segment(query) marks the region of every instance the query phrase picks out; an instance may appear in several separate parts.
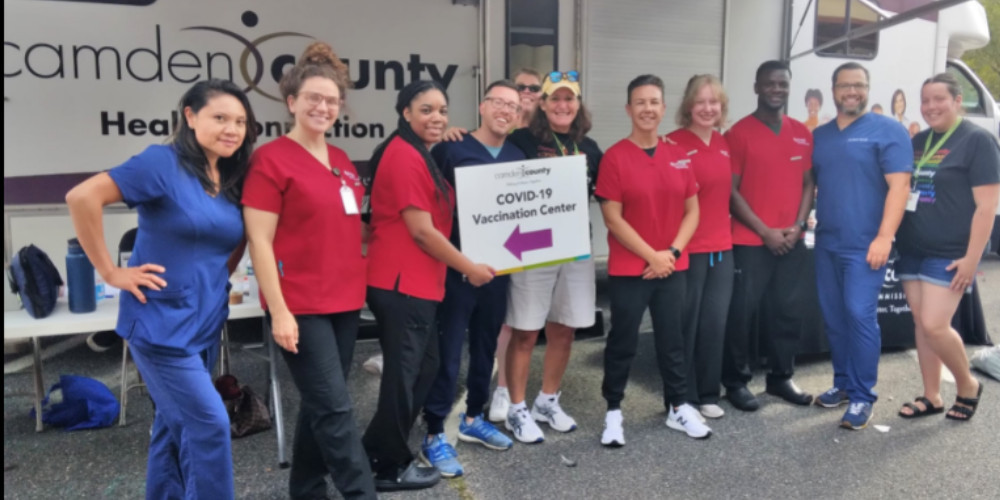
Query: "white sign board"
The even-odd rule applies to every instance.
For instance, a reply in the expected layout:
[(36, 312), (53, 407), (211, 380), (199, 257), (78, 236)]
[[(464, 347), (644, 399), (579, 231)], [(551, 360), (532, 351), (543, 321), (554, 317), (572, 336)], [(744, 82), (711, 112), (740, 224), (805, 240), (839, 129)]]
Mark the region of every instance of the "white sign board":
[(581, 155), (457, 168), (455, 172), (457, 206), (462, 252), (475, 262), (486, 263), (502, 274), (590, 258), (591, 252), (586, 157)]

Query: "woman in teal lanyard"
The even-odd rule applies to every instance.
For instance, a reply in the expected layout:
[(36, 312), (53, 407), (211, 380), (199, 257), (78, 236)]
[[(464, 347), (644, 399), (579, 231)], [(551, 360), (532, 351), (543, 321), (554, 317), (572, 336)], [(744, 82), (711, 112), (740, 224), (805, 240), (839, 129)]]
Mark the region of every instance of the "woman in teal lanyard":
[(915, 324), (915, 336), (924, 392), (912, 402), (905, 403), (898, 414), (904, 418), (916, 418), (945, 412), (940, 384), (942, 364), (954, 375), (957, 388), (956, 402), (946, 414), (946, 418), (962, 421), (971, 419), (977, 408), (983, 385), (973, 377), (961, 338), (951, 326), (951, 320), (964, 293), (970, 293), (976, 271), (991, 231), (1000, 193), (1000, 147), (990, 132), (962, 119), (962, 96), (958, 80), (944, 72), (929, 79), (923, 85), (921, 95), (921, 113), (930, 127), (913, 138), (916, 164), (906, 213), (896, 236), (900, 257), (895, 266), (896, 275), (902, 282)]
[[(595, 319), (595, 270), (593, 260), (587, 259), (515, 273), (511, 277), (506, 322), (512, 329), (512, 336), (508, 347), (506, 365), (510, 402), (506, 426), (520, 442), (541, 443), (545, 437), (535, 421), (547, 423), (551, 429), (562, 433), (576, 429), (576, 422), (559, 406), (559, 387), (568, 362), (575, 329), (593, 326)], [(543, 81), (539, 108), (528, 127), (515, 130), (507, 139), (522, 150), (529, 159), (584, 154), (588, 167), (588, 195), (592, 195), (602, 152), (596, 142), (585, 136), (591, 127), (590, 116), (582, 102), (578, 71), (549, 73)], [(532, 353), (539, 332), (544, 326), (547, 343), (541, 391), (530, 408), (526, 405), (525, 394)]]

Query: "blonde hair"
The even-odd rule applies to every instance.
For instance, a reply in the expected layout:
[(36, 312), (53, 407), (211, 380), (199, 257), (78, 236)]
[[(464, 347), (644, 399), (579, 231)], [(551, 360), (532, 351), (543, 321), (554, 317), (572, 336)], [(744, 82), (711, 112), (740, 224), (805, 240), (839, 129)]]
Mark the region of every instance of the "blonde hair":
[(678, 109), (676, 115), (676, 121), (677, 125), (683, 128), (689, 127), (692, 123), (692, 117), (691, 112), (698, 94), (704, 86), (708, 85), (712, 88), (721, 105), (721, 114), (714, 127), (723, 127), (727, 121), (728, 109), (728, 97), (719, 79), (713, 75), (707, 74), (699, 74), (691, 77), (687, 84), (681, 104)]

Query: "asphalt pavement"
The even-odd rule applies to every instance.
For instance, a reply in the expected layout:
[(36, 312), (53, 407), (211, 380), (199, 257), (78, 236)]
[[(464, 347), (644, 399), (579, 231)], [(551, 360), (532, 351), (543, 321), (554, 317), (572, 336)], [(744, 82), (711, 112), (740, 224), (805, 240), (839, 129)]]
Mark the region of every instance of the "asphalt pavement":
[[(910, 421), (895, 416), (902, 403), (923, 392), (914, 351), (883, 352), (873, 424), (859, 432), (837, 427), (844, 408), (795, 407), (764, 393), (762, 373), (749, 385), (764, 403), (757, 413), (741, 413), (724, 400), (725, 417), (709, 422), (715, 432), (710, 439), (697, 441), (667, 427), (650, 334), (643, 335), (623, 406), (627, 446), (608, 450), (599, 444), (605, 408), (601, 393), (603, 337), (577, 341), (563, 386), (562, 405), (579, 422), (578, 430), (565, 434), (548, 431), (543, 445), (521, 445), (503, 453), (459, 442), (456, 447), (467, 474), (426, 491), (385, 495), (381, 498), (417, 499), (708, 498), (1000, 498), (1000, 383), (978, 373), (985, 386), (982, 405), (971, 423), (956, 423), (939, 416)], [(142, 391), (131, 392), (127, 426), (69, 433), (55, 428), (36, 433), (28, 411), (32, 403), (31, 367), (7, 354), (4, 379), (4, 499), (142, 498), (152, 407)], [(286, 499), (288, 470), (278, 467), (274, 430), (232, 441), (237, 499)], [(48, 351), (66, 350), (45, 360), (46, 386), (55, 382), (60, 373), (82, 374), (105, 381), (117, 395), (121, 350), (94, 354), (75, 336), (46, 341)], [(379, 350), (376, 342), (358, 342), (350, 384), (359, 425), (364, 426), (373, 414), (379, 379), (361, 369), (361, 363)], [(1000, 342), (1000, 258), (993, 256), (984, 259), (979, 283), (990, 336)], [(267, 363), (239, 344), (232, 349), (232, 373), (261, 394), (267, 396)], [(811, 356), (799, 361), (796, 382), (815, 394), (830, 387), (832, 374), (828, 356)], [(277, 368), (282, 385), (286, 443), (290, 445), (299, 398), (282, 360)], [(538, 392), (544, 347), (538, 347), (528, 389), (529, 399)], [(243, 323), (234, 336), (236, 342), (253, 342), (253, 323)], [(954, 384), (945, 380), (942, 396), (949, 405), (955, 395)], [(419, 423), (410, 437), (415, 450), (424, 430)], [(331, 485), (330, 497), (339, 498)], [(465, 410), (460, 401), (455, 412)]]

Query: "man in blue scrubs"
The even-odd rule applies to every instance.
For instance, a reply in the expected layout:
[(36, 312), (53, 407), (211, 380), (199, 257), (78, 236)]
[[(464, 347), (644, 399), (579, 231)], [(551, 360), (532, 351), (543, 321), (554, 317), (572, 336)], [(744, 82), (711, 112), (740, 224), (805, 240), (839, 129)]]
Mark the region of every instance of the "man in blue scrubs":
[[(460, 416), (458, 438), (465, 442), (481, 444), (493, 450), (508, 450), (514, 443), (484, 418), (483, 409), (488, 399), (498, 335), (506, 314), (509, 276), (496, 276), (489, 284), (476, 288), (460, 273), (448, 268), (445, 296), (438, 310), (440, 362), (438, 372), (424, 405), (424, 415), (429, 434), (422, 444), (422, 459), (439, 469), (443, 477), (461, 476), (464, 472), (454, 449), (445, 439), (444, 422), (450, 412), (455, 399), (463, 344), (468, 330), (469, 362), (467, 384), (466, 412)], [(455, 187), (455, 169), (460, 168), (473, 168), (480, 165), (524, 160), (525, 156), (519, 148), (506, 141), (508, 132), (517, 121), (520, 111), (520, 99), (517, 88), (511, 81), (501, 80), (490, 84), (480, 105), (481, 127), (456, 141), (439, 143), (431, 153), (449, 183)], [(456, 248), (461, 249), (457, 209), (450, 238)]]
[(869, 72), (857, 62), (840, 65), (833, 73), (833, 95), (838, 112), (837, 119), (814, 129), (813, 171), (817, 182), (816, 272), (820, 303), (830, 344), (834, 371), (833, 387), (815, 399), (818, 405), (831, 408), (850, 403), (840, 425), (850, 429), (861, 429), (868, 425), (877, 396), (874, 391), (880, 354), (881, 336), (877, 318), (878, 293), (885, 277), (885, 268), (895, 235), (907, 204), (914, 152), (907, 131), (889, 117), (866, 112), (869, 86)]

